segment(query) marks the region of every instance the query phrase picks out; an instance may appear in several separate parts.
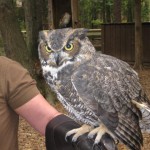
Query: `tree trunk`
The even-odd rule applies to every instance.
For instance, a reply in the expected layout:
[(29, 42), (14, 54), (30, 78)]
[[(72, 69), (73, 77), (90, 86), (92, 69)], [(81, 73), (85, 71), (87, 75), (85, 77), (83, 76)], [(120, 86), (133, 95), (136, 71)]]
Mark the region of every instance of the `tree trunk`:
[[(55, 101), (56, 97), (50, 92), (50, 88), (48, 87), (47, 86), (44, 80), (39, 72), (39, 66), (41, 66), (37, 63), (34, 63), (34, 61), (35, 55), (33, 59), (31, 56), (31, 54), (27, 49), (27, 47), (17, 21), (12, 3), (12, 0), (0, 0), (0, 30), (1, 32), (4, 45), (6, 56), (19, 62), (26, 68), (28, 69), (31, 74), (35, 79), (37, 81), (37, 85), (41, 92), (43, 96), (47, 97), (48, 98), (52, 101)], [(37, 49), (33, 48), (36, 52), (37, 54)], [(31, 38), (30, 38), (31, 40), (33, 39)], [(37, 37), (36, 40), (37, 42)]]
[(141, 15), (141, 0), (135, 0), (135, 61), (134, 68), (139, 70), (142, 69), (143, 52), (143, 47), (142, 34), (142, 30)]
[(37, 58), (38, 60), (38, 54), (37, 50), (38, 40), (37, 42), (38, 36), (37, 21), (36, 5), (36, 0), (25, 0), (24, 2), (25, 16), (26, 32), (26, 38), (27, 46), (30, 52), (31, 58), (35, 61)]
[(129, 0), (128, 0), (127, 5), (127, 22), (133, 22), (133, 1)]
[(6, 56), (19, 62), (25, 67), (31, 71), (30, 63), (30, 59), (28, 54), (29, 54), (27, 50), (26, 44), (24, 40), (23, 36), (20, 30), (19, 25), (16, 18), (13, 6), (12, 0), (0, 0), (0, 29), (4, 45), (4, 49), (5, 49)]
[(51, 101), (55, 101), (55, 98), (50, 90), (50, 89), (45, 82), (45, 81), (43, 78), (41, 73), (41, 69), (38, 56), (38, 34), (41, 29), (42, 31), (42, 6), (40, 10), (40, 5), (42, 5), (42, 0), (26, 0), (24, 4), (25, 12), (26, 27), (27, 37), (27, 42), (28, 48), (30, 52), (30, 57), (32, 60), (34, 65), (34, 69), (35, 71), (33, 75), (34, 79), (37, 81), (37, 85), (41, 92), (43, 96), (47, 98), (47, 100), (49, 96)]
[(106, 23), (111, 23), (111, 9), (110, 5), (106, 5)]
[(114, 7), (113, 9), (114, 21), (112, 22), (117, 23), (121, 23), (121, 0), (114, 0)]
[(103, 3), (102, 10), (103, 23), (106, 23), (106, 0), (103, 0), (103, 1), (102, 5)]

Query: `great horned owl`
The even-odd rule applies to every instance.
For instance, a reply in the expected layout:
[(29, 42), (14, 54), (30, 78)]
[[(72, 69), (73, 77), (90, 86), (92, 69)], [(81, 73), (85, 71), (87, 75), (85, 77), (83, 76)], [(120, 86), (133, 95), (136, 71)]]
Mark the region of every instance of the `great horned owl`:
[[(99, 53), (96, 52), (94, 47), (91, 43), (86, 35), (86, 29), (79, 29), (63, 28), (65, 29), (60, 29), (48, 31), (40, 31), (40, 39), (38, 51), (43, 71), (43, 74), (47, 82), (57, 95), (60, 101), (69, 113), (72, 118), (83, 125), (81, 128), (72, 130), (67, 133), (67, 136), (74, 134), (72, 141), (74, 141), (81, 135), (86, 132), (89, 132), (88, 136), (91, 138), (96, 134), (95, 145), (99, 142), (103, 134), (107, 132), (133, 150), (140, 150), (143, 140), (141, 131), (141, 127), (146, 129), (150, 127), (150, 118), (148, 114), (150, 114), (150, 103), (141, 87), (137, 73), (126, 63), (114, 57)], [(143, 123), (147, 120), (147, 125)], [(143, 114), (143, 121), (141, 119)]]

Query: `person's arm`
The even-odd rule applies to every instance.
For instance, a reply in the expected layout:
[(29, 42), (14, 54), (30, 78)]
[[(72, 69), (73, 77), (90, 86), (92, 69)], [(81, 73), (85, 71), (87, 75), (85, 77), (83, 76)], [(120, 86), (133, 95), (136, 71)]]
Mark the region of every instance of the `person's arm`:
[(52, 149), (57, 150), (92, 150), (90, 149), (97, 150), (117, 150), (117, 148), (114, 141), (110, 135), (104, 135), (102, 138), (101, 142), (97, 145), (93, 146), (94, 142), (94, 139), (89, 139), (87, 138), (87, 134), (83, 135), (80, 137), (78, 139), (75, 143), (72, 143), (72, 136), (68, 138), (67, 142), (65, 139), (66, 132), (74, 128), (77, 128), (81, 126), (78, 124), (70, 118), (60, 113), (53, 107), (47, 102), (41, 94), (38, 94), (38, 95), (34, 97), (26, 103), (14, 110), (17, 112), (17, 113), (27, 120), (29, 124), (43, 135), (45, 135), (46, 141), (46, 149), (48, 150)]
[(18, 114), (27, 120), (33, 127), (34, 128), (38, 131), (43, 135), (45, 135), (45, 130), (47, 123), (55, 117), (61, 114), (53, 107), (49, 104), (41, 94), (38, 94), (38, 95), (34, 97), (26, 103), (15, 110)]
[[(4, 67), (4, 94), (6, 98), (6, 100), (9, 106), (14, 110), (21, 116), (27, 120), (33, 127), (43, 135), (45, 135), (46, 141), (46, 146), (47, 150), (49, 150), (48, 146), (52, 147), (51, 146), (55, 147), (56, 142), (60, 145), (60, 149), (62, 150), (62, 145), (59, 143), (64, 143), (65, 147), (69, 148), (69, 150), (73, 149), (74, 150), (84, 150), (82, 149), (91, 150), (93, 146), (93, 144), (87, 139), (87, 135), (81, 136), (77, 141), (73, 147), (72, 145), (72, 141), (70, 140), (69, 139), (67, 143), (65, 139), (66, 132), (63, 132), (69, 130), (73, 128), (79, 127), (79, 125), (73, 120), (58, 112), (55, 108), (51, 106), (39, 92), (39, 91), (36, 86), (36, 83), (31, 77), (27, 70), (22, 67), (22, 66), (15, 62), (7, 59), (6, 61), (7, 61), (6, 67)], [(114, 144), (114, 141), (111, 137), (110, 141)], [(51, 138), (55, 136), (56, 140), (55, 139)], [(100, 150), (102, 150), (101, 147)], [(13, 70), (13, 75), (12, 73)], [(52, 139), (54, 140), (53, 142)]]

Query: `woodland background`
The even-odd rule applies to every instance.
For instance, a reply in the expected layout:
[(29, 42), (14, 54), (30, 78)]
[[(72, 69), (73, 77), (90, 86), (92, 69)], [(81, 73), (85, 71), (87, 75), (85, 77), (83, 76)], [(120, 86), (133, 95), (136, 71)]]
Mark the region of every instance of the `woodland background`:
[[(38, 45), (38, 35), (39, 31), (44, 29), (48, 29), (51, 24), (51, 18), (50, 20), (51, 12), (50, 7), (52, 7), (52, 0), (0, 0), (0, 48), (0, 55), (5, 55), (19, 62), (29, 70), (31, 74), (37, 81), (38, 86), (44, 96), (52, 101), (55, 101), (55, 98), (49, 94), (49, 89), (45, 83), (41, 75), (41, 70), (38, 57), (38, 53), (37, 49)], [(134, 67), (138, 69), (142, 69), (142, 54), (143, 50), (142, 39), (142, 22), (150, 22), (150, 1), (148, 0), (71, 0), (71, 2), (74, 1), (75, 4), (79, 6), (78, 14), (79, 18), (78, 22), (78, 26), (90, 29), (101, 29), (101, 24), (108, 23), (127, 23), (131, 22), (135, 23), (135, 63)]]
[[(45, 96), (48, 101), (60, 110), (64, 112), (62, 108), (57, 102), (55, 95), (51, 92), (49, 88), (46, 84), (42, 76), (38, 57), (38, 53), (37, 49), (38, 45), (38, 34), (40, 30), (49, 29), (51, 26), (51, 21), (50, 17), (52, 12), (51, 13), (50, 7), (52, 7), (52, 0), (0, 0), (0, 55), (4, 55), (19, 62), (26, 68), (29, 70), (31, 75), (36, 79), (38, 87), (43, 95)], [(79, 6), (78, 15), (79, 19), (78, 22), (78, 26), (90, 29), (101, 29), (101, 24), (116, 23), (134, 23), (135, 37), (135, 63), (133, 67), (139, 72), (141, 82), (150, 97), (150, 82), (149, 78), (150, 74), (150, 69), (143, 66), (142, 59), (143, 52), (142, 33), (142, 22), (150, 22), (150, 0), (70, 0), (75, 2)], [(21, 118), (21, 123), (19, 133), (20, 150), (41, 150), (45, 150), (44, 145), (44, 138), (37, 133), (28, 125)], [(145, 150), (148, 150), (150, 141), (148, 142), (149, 136), (145, 139), (146, 143)]]

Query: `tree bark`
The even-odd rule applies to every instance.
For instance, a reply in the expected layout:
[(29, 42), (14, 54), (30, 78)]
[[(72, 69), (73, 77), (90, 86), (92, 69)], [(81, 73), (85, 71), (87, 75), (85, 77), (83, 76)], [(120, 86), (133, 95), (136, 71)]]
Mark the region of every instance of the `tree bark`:
[(114, 9), (113, 7), (114, 21), (112, 22), (117, 23), (121, 23), (121, 0), (114, 0)]
[(106, 5), (106, 23), (111, 23), (111, 11), (110, 8), (111, 10), (110, 5)]
[(50, 90), (50, 89), (45, 82), (44, 78), (42, 76), (41, 68), (38, 55), (38, 34), (41, 29), (42, 31), (42, 11), (40, 7), (41, 4), (42, 6), (42, 0), (26, 0), (24, 1), (25, 15), (26, 27), (27, 37), (26, 37), (28, 48), (30, 52), (30, 57), (34, 66), (33, 70), (35, 70), (35, 71), (33, 75), (34, 79), (37, 81), (37, 85), (41, 92), (43, 96), (47, 98), (47, 100), (49, 96), (51, 101), (55, 101), (55, 98)]
[(127, 5), (127, 22), (133, 22), (133, 1), (129, 0), (128, 0)]
[[(50, 89), (46, 84), (41, 74), (39, 74), (40, 69), (39, 71), (40, 64), (36, 63), (35, 64), (34, 58), (31, 57), (31, 53), (27, 50), (27, 47), (17, 21), (14, 10), (12, 0), (0, 0), (0, 30), (1, 32), (5, 50), (6, 56), (19, 62), (26, 68), (28, 69), (31, 74), (35, 79), (37, 81), (37, 85), (41, 92), (43, 96), (50, 100), (51, 101), (55, 102), (56, 97), (50, 91)], [(34, 48), (34, 49), (36, 52), (36, 54), (38, 50)], [(36, 55), (36, 59), (38, 59), (37, 57)], [(32, 35), (31, 33), (30, 37)], [(31, 40), (33, 39), (31, 38), (30, 38)], [(37, 42), (37, 37), (36, 40)]]
[(103, 23), (106, 23), (106, 0), (103, 0), (103, 1), (102, 5), (103, 3), (102, 10)]
[(25, 67), (29, 70), (31, 71), (30, 62), (29, 53), (27, 49), (26, 44), (25, 42), (17, 21), (14, 10), (12, 0), (0, 0), (0, 29), (4, 45), (4, 49), (5, 49), (6, 56), (19, 62)]
[(38, 46), (38, 34), (40, 29), (38, 29), (38, 23), (40, 23), (40, 21), (36, 21), (39, 19), (37, 16), (38, 13), (37, 12), (36, 5), (39, 0), (35, 1), (37, 0), (25, 0), (24, 2), (25, 16), (26, 32), (26, 40), (28, 49), (30, 52), (31, 57), (34, 61), (38, 59), (38, 50), (37, 52)]
[(142, 67), (143, 55), (143, 45), (142, 34), (142, 30), (141, 15), (141, 0), (135, 0), (135, 61), (134, 68), (140, 70), (141, 70), (143, 66)]

